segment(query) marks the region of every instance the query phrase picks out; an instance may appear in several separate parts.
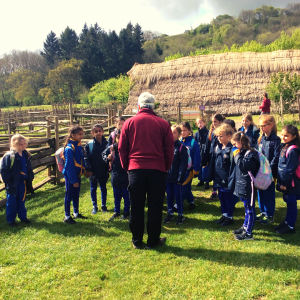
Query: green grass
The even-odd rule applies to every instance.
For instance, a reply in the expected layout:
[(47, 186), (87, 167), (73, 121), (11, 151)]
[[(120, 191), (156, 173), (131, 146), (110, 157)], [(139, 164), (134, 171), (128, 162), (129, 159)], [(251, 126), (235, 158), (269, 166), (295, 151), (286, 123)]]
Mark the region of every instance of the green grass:
[[(189, 211), (185, 201), (185, 212), (186, 220), (182, 226), (177, 226), (173, 223), (162, 225), (162, 235), (167, 237), (167, 244), (156, 250), (134, 250), (131, 244), (131, 235), (128, 229), (128, 221), (107, 222), (113, 211), (113, 199), (112, 190), (108, 182), (108, 214), (99, 213), (94, 216), (90, 215), (92, 207), (90, 197), (88, 180), (84, 179), (80, 199), (80, 212), (90, 217), (73, 226), (63, 223), (64, 209), (63, 205), (64, 191), (63, 185), (57, 186), (47, 185), (27, 198), (28, 217), (33, 221), (31, 226), (20, 225), (16, 228), (9, 228), (6, 223), (4, 209), (0, 210), (0, 299), (7, 299), (281, 299), (300, 299), (300, 233), (289, 236), (278, 236), (270, 226), (256, 225), (254, 231), (255, 241), (239, 242), (234, 240), (231, 231), (242, 226), (244, 215), (243, 203), (238, 203), (235, 213), (235, 225), (228, 228), (222, 228), (213, 222), (220, 216), (220, 202), (209, 200), (210, 191), (199, 190), (195, 185), (197, 180), (193, 182), (196, 207), (195, 211)], [(284, 219), (286, 208), (280, 194), (276, 196), (276, 224)], [(167, 211), (164, 206), (164, 218)]]

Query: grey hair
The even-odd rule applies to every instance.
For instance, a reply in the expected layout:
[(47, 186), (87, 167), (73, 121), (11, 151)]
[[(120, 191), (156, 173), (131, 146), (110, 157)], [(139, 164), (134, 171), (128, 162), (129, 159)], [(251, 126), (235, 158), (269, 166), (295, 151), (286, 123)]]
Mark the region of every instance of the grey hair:
[(145, 92), (141, 94), (138, 99), (138, 104), (142, 110), (142, 108), (148, 108), (153, 110), (155, 105), (155, 98), (152, 94), (148, 92)]

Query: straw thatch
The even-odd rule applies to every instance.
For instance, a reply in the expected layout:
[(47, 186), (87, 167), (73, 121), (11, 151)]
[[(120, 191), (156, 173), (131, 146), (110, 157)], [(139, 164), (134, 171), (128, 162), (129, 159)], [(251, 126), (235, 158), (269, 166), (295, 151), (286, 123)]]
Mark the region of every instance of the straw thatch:
[(210, 105), (210, 109), (229, 115), (236, 114), (240, 114), (244, 112), (259, 113), (258, 107), (261, 105), (263, 92), (266, 86), (270, 81), (270, 74), (274, 72), (283, 71), (290, 71), (299, 73), (300, 69), (300, 50), (281, 50), (276, 52), (260, 53), (249, 52), (241, 53), (225, 53), (182, 58), (161, 63), (147, 64), (135, 64), (128, 73), (130, 80), (134, 83), (131, 89), (127, 108), (125, 112), (130, 112), (136, 108), (138, 96), (143, 92), (147, 91), (153, 94), (160, 105), (160, 110), (166, 110), (170, 113), (176, 113), (179, 101), (183, 107), (194, 107), (198, 105)]

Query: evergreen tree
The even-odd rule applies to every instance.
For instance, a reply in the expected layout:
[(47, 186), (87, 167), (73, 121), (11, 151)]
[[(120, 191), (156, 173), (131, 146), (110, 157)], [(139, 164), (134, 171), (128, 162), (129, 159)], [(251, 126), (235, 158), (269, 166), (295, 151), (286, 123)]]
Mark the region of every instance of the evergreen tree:
[(134, 28), (132, 37), (133, 45), (134, 58), (134, 62), (141, 63), (142, 63), (143, 59), (143, 55), (144, 51), (142, 47), (142, 46), (144, 42), (144, 35), (141, 26), (138, 24), (136, 24)]
[(60, 54), (60, 49), (59, 42), (57, 38), (55, 33), (52, 30), (47, 36), (46, 41), (42, 44), (44, 44), (44, 51), (41, 51), (40, 54), (46, 59), (47, 63), (50, 67), (53, 67), (56, 60), (59, 58)]
[(61, 59), (64, 60), (70, 60), (70, 59), (75, 57), (76, 55), (76, 49), (78, 45), (78, 37), (75, 31), (67, 27), (61, 34), (60, 39)]

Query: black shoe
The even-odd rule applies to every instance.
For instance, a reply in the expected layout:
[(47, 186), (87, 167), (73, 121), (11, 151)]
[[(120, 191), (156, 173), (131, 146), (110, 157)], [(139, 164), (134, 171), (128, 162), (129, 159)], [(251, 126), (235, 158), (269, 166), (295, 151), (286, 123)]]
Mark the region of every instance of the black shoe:
[(243, 234), (241, 233), (245, 232), (245, 228), (243, 227), (240, 228), (236, 230), (232, 231), (232, 233), (238, 235), (239, 234)]
[(276, 233), (281, 234), (292, 234), (296, 233), (296, 231), (294, 227), (293, 229), (291, 228), (286, 224), (284, 224), (286, 225), (281, 228), (277, 230), (276, 229)]
[(65, 217), (63, 221), (64, 222), (70, 224), (76, 224), (77, 223), (71, 216), (68, 218)]
[(266, 216), (264, 213), (261, 213), (256, 216), (256, 221), (260, 221), (261, 220)]
[(168, 213), (167, 216), (163, 221), (163, 223), (170, 223), (174, 218), (174, 216), (173, 215)]
[(272, 217), (264, 216), (264, 218), (258, 221), (259, 223), (263, 225), (267, 225), (273, 223), (274, 223), (274, 218)]
[(209, 189), (209, 182), (205, 182), (204, 189), (207, 189), (205, 190)]
[(225, 220), (226, 218), (223, 214), (220, 219), (219, 219), (214, 223), (218, 224), (222, 224)]
[(235, 236), (234, 237), (235, 239), (239, 241), (248, 240), (252, 240), (254, 239), (252, 234), (248, 234), (245, 232), (242, 233)]
[(233, 218), (228, 218), (227, 216), (222, 224), (221, 222), (221, 226), (229, 226), (233, 224), (234, 224), (234, 222)]
[(279, 224), (280, 225), (274, 226), (275, 231), (284, 227), (286, 224), (287, 223), (283, 222)]
[(173, 212), (178, 212), (177, 206), (174, 205), (173, 208)]
[(107, 212), (107, 207), (105, 205), (101, 207), (102, 212)]
[(153, 248), (164, 245), (166, 242), (166, 237), (162, 237), (161, 239), (160, 237), (160, 240), (155, 246), (151, 247), (147, 245), (145, 248), (147, 250), (153, 249)]
[(21, 222), (29, 225), (30, 223), (31, 225), (31, 221), (28, 219), (24, 219), (26, 220), (21, 220)]
[(111, 221), (119, 217), (120, 215), (120, 213), (116, 213), (116, 211), (109, 220), (110, 221)]
[(17, 227), (18, 225), (17, 226), (16, 222), (10, 222), (7, 224), (11, 227)]
[(218, 197), (217, 193), (212, 193), (212, 195), (210, 197), (211, 200), (218, 198)]
[(200, 187), (204, 185), (204, 182), (203, 181), (199, 181), (197, 185), (196, 186)]
[(176, 225), (180, 225), (184, 223), (182, 222), (186, 219), (182, 216), (184, 215), (179, 215), (177, 218)]
[(143, 243), (139, 244), (138, 245), (133, 243), (133, 242), (132, 240), (132, 244), (135, 250), (136, 249), (143, 249), (144, 247)]
[(130, 218), (130, 213), (128, 212), (124, 212), (124, 213), (120, 219), (120, 221), (125, 220), (129, 220)]
[(88, 219), (88, 218), (79, 213), (76, 215), (74, 213), (74, 219)]
[(193, 203), (189, 203), (189, 208), (188, 206), (189, 210), (194, 210), (195, 208), (195, 204)]
[(95, 215), (98, 211), (98, 207), (96, 206), (94, 206), (92, 210), (91, 215)]

